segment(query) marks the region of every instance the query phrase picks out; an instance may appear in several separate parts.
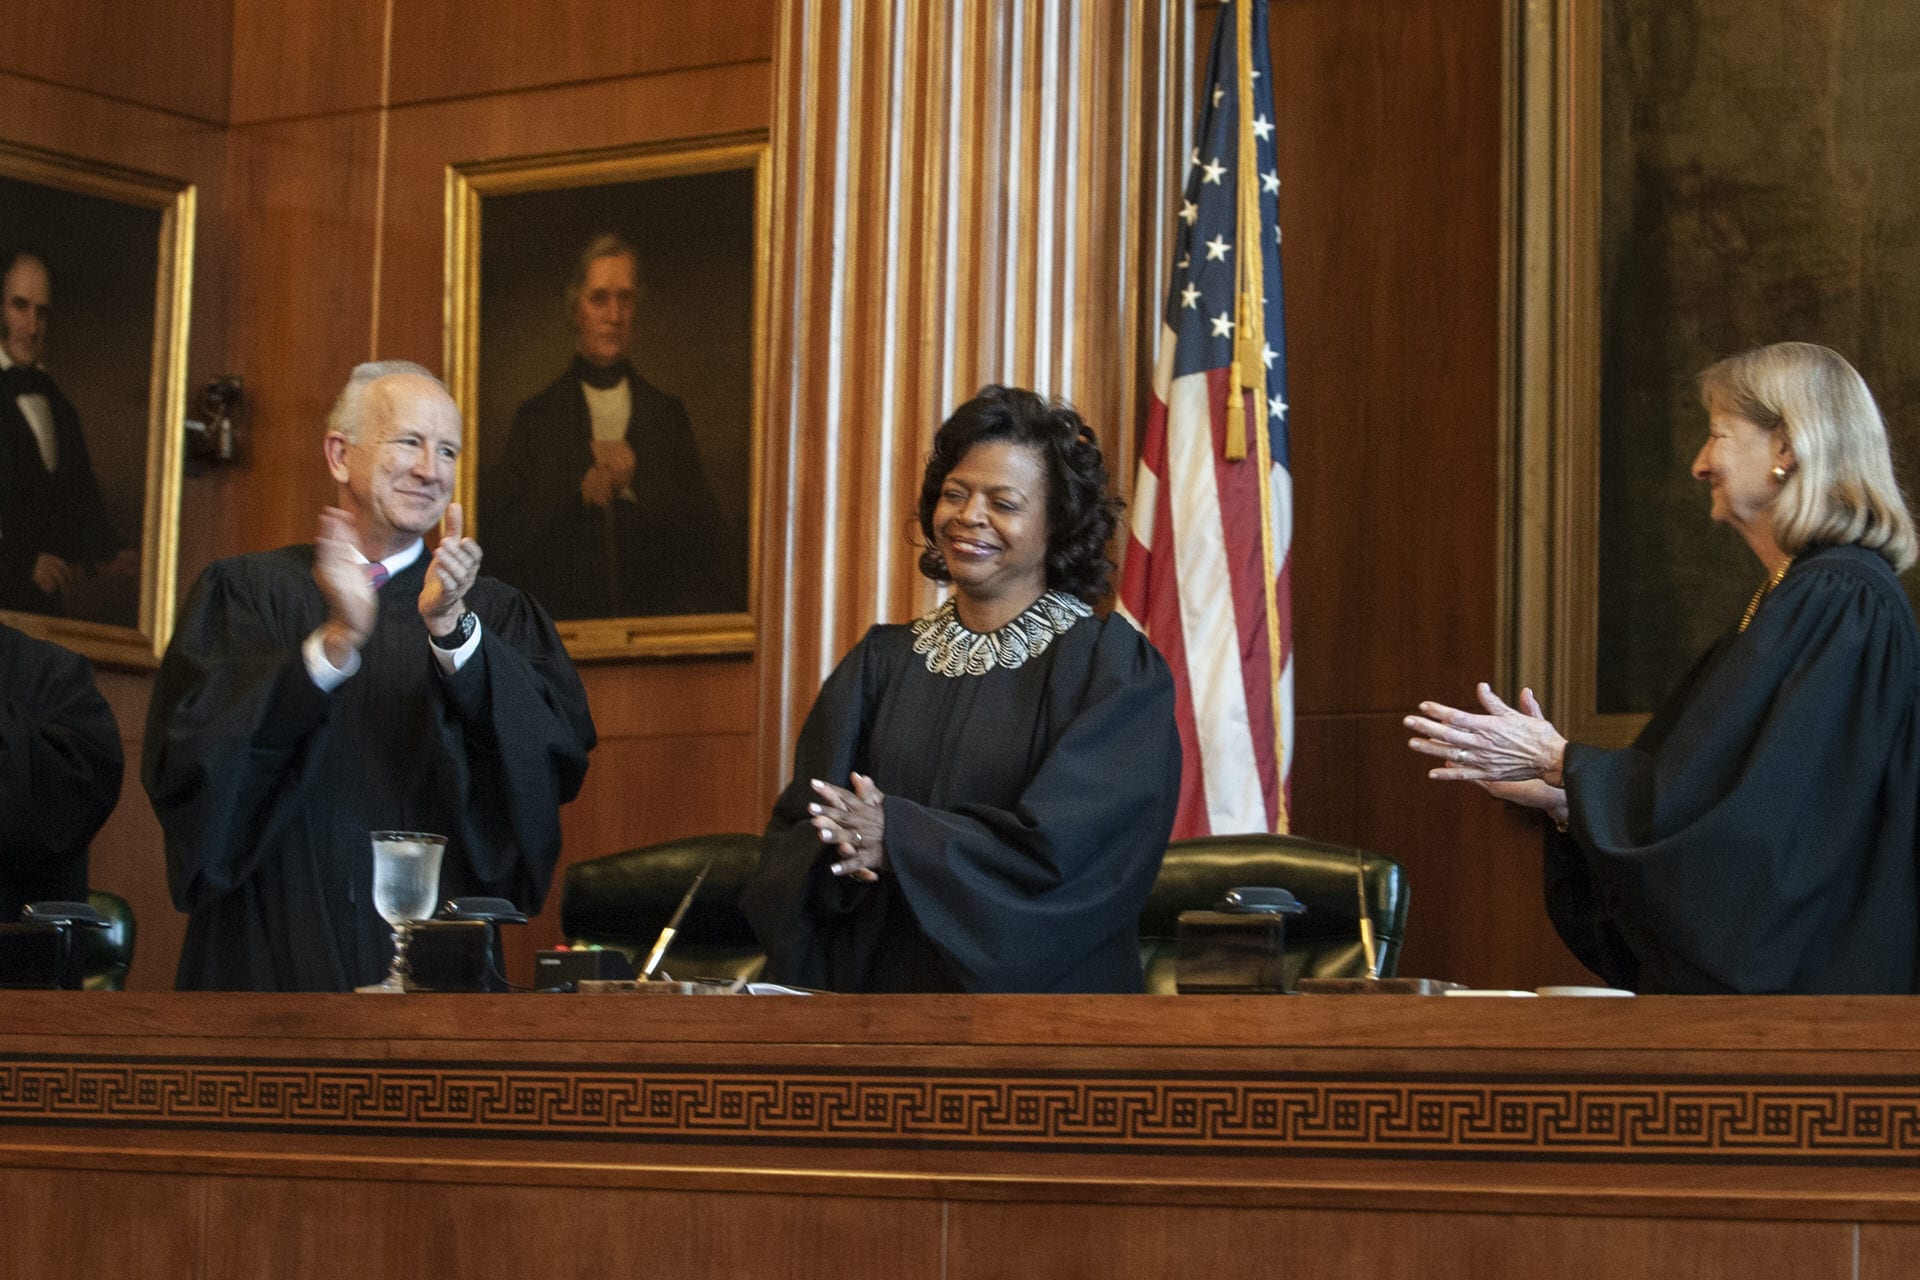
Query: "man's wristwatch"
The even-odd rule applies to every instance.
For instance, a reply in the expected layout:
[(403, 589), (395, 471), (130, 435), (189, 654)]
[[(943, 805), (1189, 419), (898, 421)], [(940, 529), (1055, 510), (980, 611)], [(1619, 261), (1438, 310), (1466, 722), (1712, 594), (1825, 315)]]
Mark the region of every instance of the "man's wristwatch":
[(469, 609), (463, 612), (455, 628), (443, 637), (430, 634), (431, 643), (438, 648), (449, 651), (456, 651), (468, 642), (478, 628), (477, 615)]

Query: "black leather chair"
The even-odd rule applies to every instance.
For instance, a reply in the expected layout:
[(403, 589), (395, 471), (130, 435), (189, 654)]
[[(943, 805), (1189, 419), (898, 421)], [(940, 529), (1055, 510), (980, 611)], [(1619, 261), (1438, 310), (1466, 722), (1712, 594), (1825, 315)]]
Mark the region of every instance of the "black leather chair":
[(575, 864), (568, 868), (562, 885), (561, 920), (563, 932), (575, 944), (596, 944), (621, 950), (640, 966), (697, 874), (711, 860), (711, 867), (659, 968), (679, 978), (757, 978), (766, 961), (750, 925), (737, 908), (738, 898), (758, 862), (761, 840), (758, 834), (730, 833), (692, 837), (651, 845)]
[[(701, 867), (712, 858), (712, 868), (690, 908), (661, 967), (677, 977), (756, 978), (766, 959), (736, 901), (759, 859), (760, 836), (734, 833), (689, 837), (573, 864), (563, 880), (561, 927), (571, 942), (615, 947), (640, 964)], [(1177, 917), (1183, 910), (1212, 908), (1230, 888), (1253, 885), (1288, 888), (1309, 908), (1306, 916), (1289, 918), (1284, 976), (1288, 988), (1301, 976), (1332, 977), (1366, 976), (1366, 965), (1357, 927), (1359, 850), (1292, 837), (1254, 834), (1175, 842), (1169, 849), (1141, 920), (1141, 949), (1149, 993), (1174, 994)], [(1408, 892), (1404, 869), (1390, 858), (1366, 853), (1364, 860), (1367, 895), (1383, 976), (1393, 975), (1403, 938)]]
[(1373, 924), (1381, 976), (1393, 976), (1403, 941), (1409, 891), (1403, 867), (1388, 857), (1287, 835), (1252, 834), (1205, 837), (1171, 843), (1140, 922), (1141, 948), (1149, 993), (1174, 994), (1177, 951), (1177, 918), (1182, 911), (1211, 909), (1230, 889), (1247, 885), (1289, 889), (1308, 909), (1307, 915), (1287, 918), (1283, 981), (1289, 991), (1300, 977), (1365, 977), (1368, 971), (1358, 926), (1360, 901), (1357, 879), (1364, 864), (1367, 910)]
[(83, 950), (83, 988), (90, 991), (119, 991), (124, 989), (135, 951), (136, 929), (134, 914), (129, 903), (118, 895), (102, 890), (91, 890), (87, 900), (109, 923), (106, 929), (89, 928), (78, 931)]

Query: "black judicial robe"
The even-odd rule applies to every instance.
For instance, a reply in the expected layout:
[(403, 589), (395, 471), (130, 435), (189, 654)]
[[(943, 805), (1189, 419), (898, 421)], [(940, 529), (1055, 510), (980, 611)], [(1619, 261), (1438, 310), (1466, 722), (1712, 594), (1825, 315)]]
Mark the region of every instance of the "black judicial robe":
[[(845, 657), (822, 689), (797, 742), (795, 777), (776, 803), (759, 867), (740, 902), (769, 954), (768, 979), (841, 991), (1136, 992), (1143, 989), (1137, 920), (1163, 857), (1177, 804), (1181, 761), (1171, 677), (1157, 650), (1123, 618), (1085, 617), (1020, 667), (952, 678), (929, 672), (907, 625), (878, 625)], [(877, 883), (863, 884), (829, 874), (836, 853), (808, 822), (812, 777), (846, 787), (851, 771), (869, 774), (884, 794), (888, 863)]]
[(90, 664), (79, 655), (0, 624), (0, 922), (14, 922), (25, 904), (37, 901), (86, 901), (88, 845), (117, 804), (124, 769), (116, 718), (94, 685)]
[(393, 576), (379, 592), (379, 618), (356, 673), (329, 694), (313, 685), (299, 648), (328, 612), (312, 576), (313, 548), (302, 546), (220, 560), (197, 583), (159, 671), (147, 725), (143, 778), (164, 831), (173, 899), (191, 917), (176, 982), (181, 989), (342, 990), (379, 979), (390, 957), (390, 930), (372, 906), (371, 829), (408, 829), (447, 834), (440, 895), (495, 894), (535, 912), (545, 897), (560, 848), (559, 806), (578, 793), (595, 737), (584, 690), (549, 620), (524, 594), (490, 578), (479, 577), (466, 598), (483, 627), (479, 651), (452, 677), (439, 670), (416, 606), (431, 554)]
[(1920, 634), (1896, 576), (1879, 554), (1846, 545), (1805, 552), (1762, 603), (1746, 633), (1728, 633), (1694, 668), (1629, 749), (1609, 751), (1570, 743), (1564, 765), (1572, 838), (1550, 839), (1546, 867), (1549, 912), (1561, 937), (1583, 962), (1611, 983), (1648, 993), (1904, 993), (1914, 991), (1920, 939), (1920, 891), (1916, 884), (1916, 793), (1920, 791)]

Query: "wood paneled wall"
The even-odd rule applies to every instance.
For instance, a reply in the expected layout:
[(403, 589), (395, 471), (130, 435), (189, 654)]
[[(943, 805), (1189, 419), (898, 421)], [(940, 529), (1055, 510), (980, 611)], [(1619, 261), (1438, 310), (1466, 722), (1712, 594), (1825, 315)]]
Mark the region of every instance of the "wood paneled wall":
[[(0, 43), (0, 71), (131, 107), (142, 107), (217, 125), (228, 119), (235, 0), (142, 0), (137, 5), (107, 0), (19, 0), (5, 8), (6, 36)], [(13, 139), (36, 125), (57, 132), (60, 122), (16, 117), (9, 111), (0, 115)], [(140, 117), (136, 110), (123, 117), (131, 124)], [(128, 162), (132, 168), (155, 168)]]
[[(770, 382), (799, 388), (766, 423), (783, 469), (769, 468), (764, 584), (761, 658), (596, 665), (583, 670), (602, 737), (584, 795), (564, 814), (567, 862), (698, 830), (753, 829), (817, 675), (872, 617), (900, 617), (926, 596), (898, 532), (920, 453), (943, 411), (987, 375), (1027, 379), (1082, 400), (1116, 452), (1128, 456), (1144, 377), (1138, 318), (1158, 312), (1166, 234), (1154, 215), (1179, 156), (1142, 84), (1183, 85), (1177, 57), (1204, 58), (1213, 9), (1200, 4), (1189, 55), (1179, 3), (1107, 4), (565, 0), (159, 0), (30, 0), (24, 22), (46, 52), (0, 51), (0, 136), (189, 178), (202, 186), (191, 379), (239, 372), (249, 386), (247, 462), (187, 484), (182, 581), (216, 556), (303, 539), (329, 491), (317, 454), (319, 422), (348, 366), (375, 355), (440, 364), (446, 164), (767, 127), (782, 137), (781, 112), (818, 111), (843, 65), (862, 77), (859, 118), (814, 117), (813, 129), (854, 129), (866, 149), (838, 214), (830, 191), (786, 189), (777, 216), (812, 218), (777, 278), (858, 291), (836, 319), (792, 293), (772, 315)], [(1462, 697), (1495, 662), (1503, 0), (1276, 0), (1272, 9), (1283, 162), (1297, 479), (1298, 831), (1388, 852), (1411, 867), (1415, 901), (1405, 968), (1482, 983), (1530, 985), (1576, 974), (1541, 912), (1535, 830), (1477, 794), (1427, 784), (1397, 720), (1421, 696)], [(133, 899), (143, 924), (136, 987), (168, 987), (182, 925), (167, 905), (157, 827), (134, 777), (95, 852), (96, 881)], [(149, 678), (113, 672), (103, 678), (135, 761)], [(559, 931), (552, 907), (516, 940), (516, 972)], [(858, 537), (821, 540), (820, 503), (857, 514)], [(848, 422), (846, 393), (875, 394), (890, 406), (883, 418)], [(821, 358), (837, 362), (841, 399), (818, 390)], [(775, 94), (779, 66), (814, 77)], [(845, 44), (846, 62), (820, 60), (823, 40)]]
[(1555, 939), (1542, 908), (1539, 819), (1511, 813), (1472, 787), (1430, 783), (1400, 721), (1423, 698), (1470, 704), (1475, 681), (1496, 678), (1500, 412), (1503, 4), (1457, 0), (1276, 0), (1270, 15), (1279, 130), (1296, 514), (1294, 553), (1297, 728), (1293, 815), (1297, 832), (1390, 854), (1408, 866), (1413, 895), (1402, 972), (1522, 988), (1575, 979), (1583, 972)]

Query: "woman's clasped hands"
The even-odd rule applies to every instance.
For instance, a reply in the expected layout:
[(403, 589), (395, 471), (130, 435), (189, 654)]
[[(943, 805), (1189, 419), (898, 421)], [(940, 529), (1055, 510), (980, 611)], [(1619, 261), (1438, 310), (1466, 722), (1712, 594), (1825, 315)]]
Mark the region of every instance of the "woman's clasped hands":
[(830, 873), (869, 883), (877, 880), (886, 862), (884, 797), (870, 777), (856, 772), (851, 774), (851, 791), (817, 779), (810, 780), (811, 787), (820, 798), (808, 805), (810, 820), (823, 842), (837, 846), (840, 857), (829, 866)]

